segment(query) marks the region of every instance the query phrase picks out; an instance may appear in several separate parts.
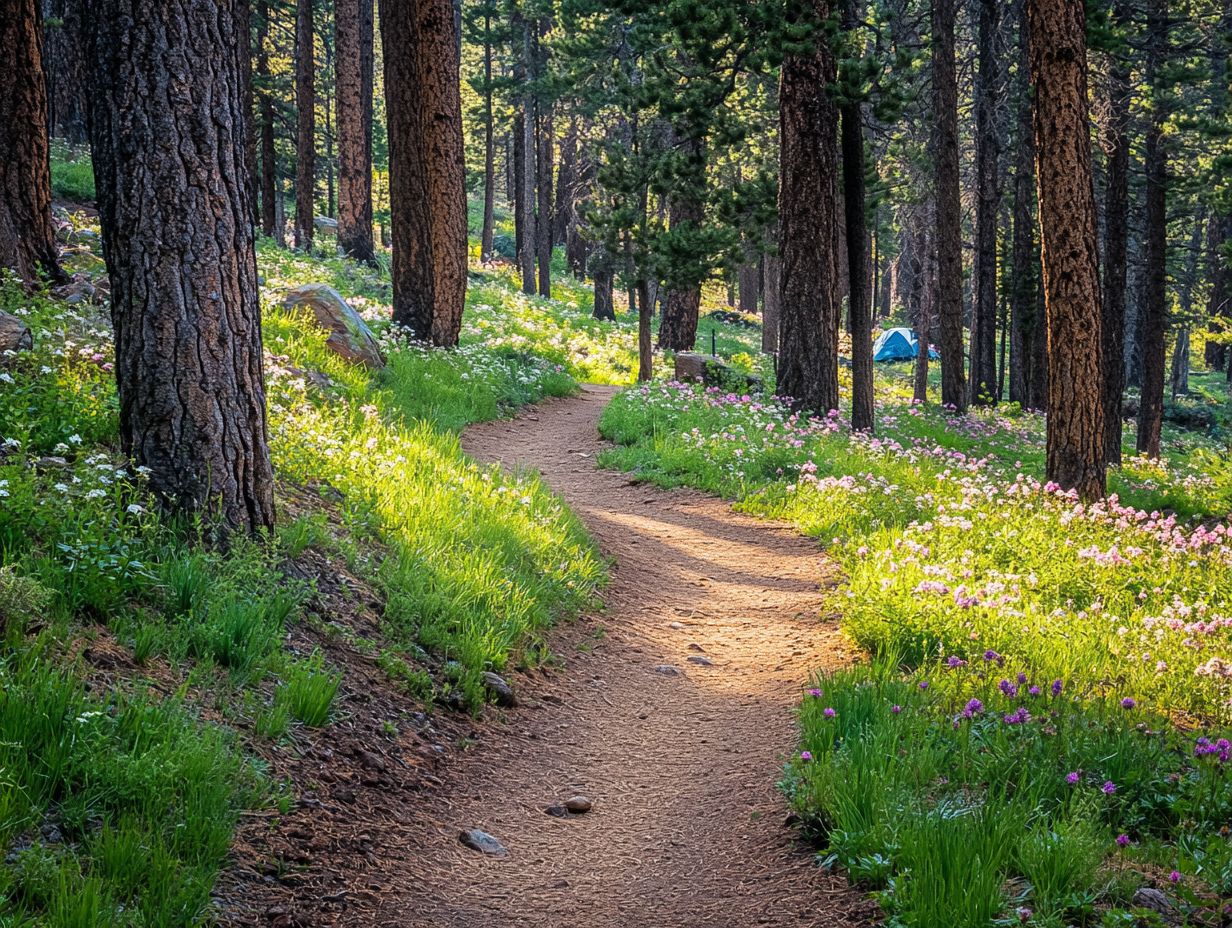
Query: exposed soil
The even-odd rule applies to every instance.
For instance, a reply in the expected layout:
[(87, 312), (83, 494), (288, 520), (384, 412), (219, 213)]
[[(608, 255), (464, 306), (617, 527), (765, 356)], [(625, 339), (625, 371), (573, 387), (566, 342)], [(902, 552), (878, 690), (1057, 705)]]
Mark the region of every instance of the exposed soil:
[[(434, 928), (685, 928), (689, 926), (833, 926), (869, 924), (873, 903), (816, 867), (808, 850), (796, 844), (775, 782), (794, 741), (792, 710), (813, 671), (849, 660), (834, 621), (820, 618), (831, 570), (816, 545), (784, 527), (736, 514), (721, 501), (691, 491), (664, 491), (596, 467), (598, 417), (613, 391), (589, 386), (580, 397), (541, 404), (513, 420), (482, 424), (467, 431), (463, 446), (478, 459), (537, 470), (577, 513), (614, 565), (603, 611), (556, 630), (549, 639), (560, 665), (513, 680), (522, 704), (475, 723), (441, 714), (412, 723), (394, 740), (374, 736), (371, 723), (336, 726), (301, 758), (312, 789), (273, 832), (259, 819), (242, 826), (238, 857), (218, 895), (230, 924), (405, 926)], [(486, 856), (459, 844), (459, 833), (479, 827), (504, 843), (507, 857)], [(593, 802), (593, 811), (558, 819), (543, 810), (580, 793)]]

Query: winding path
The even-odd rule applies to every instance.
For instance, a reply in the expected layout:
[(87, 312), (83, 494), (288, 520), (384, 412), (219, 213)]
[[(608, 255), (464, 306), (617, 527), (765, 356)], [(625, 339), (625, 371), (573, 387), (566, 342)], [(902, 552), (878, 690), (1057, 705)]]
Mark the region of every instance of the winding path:
[[(695, 926), (837, 926), (869, 923), (870, 903), (815, 866), (785, 825), (787, 810), (773, 783), (793, 740), (792, 707), (813, 670), (845, 661), (835, 623), (818, 620), (829, 569), (817, 546), (788, 529), (736, 514), (723, 502), (689, 491), (664, 491), (597, 468), (597, 418), (614, 391), (590, 386), (579, 397), (542, 404), (511, 420), (480, 425), (467, 431), (463, 446), (478, 459), (537, 470), (577, 513), (615, 565), (604, 611), (553, 633), (552, 646), (564, 666), (518, 684), (524, 703), (446, 767), (442, 786), (425, 794), (413, 852), (398, 855), (411, 872), (385, 872), (379, 924), (449, 928), (691, 928)], [(458, 844), (459, 830), (473, 826), (493, 833), (509, 850), (506, 858), (485, 857)], [(593, 799), (594, 811), (564, 820), (546, 815), (543, 809), (576, 793)]]

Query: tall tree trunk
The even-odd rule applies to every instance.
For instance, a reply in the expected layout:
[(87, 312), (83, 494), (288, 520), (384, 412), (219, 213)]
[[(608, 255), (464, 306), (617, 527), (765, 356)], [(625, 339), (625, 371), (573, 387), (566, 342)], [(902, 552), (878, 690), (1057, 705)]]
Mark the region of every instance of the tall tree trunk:
[(519, 67), (524, 85), (521, 100), (520, 125), (522, 134), (521, 145), (521, 171), (518, 196), (522, 230), (521, 240), (518, 246), (518, 256), (521, 269), (523, 293), (536, 294), (536, 263), (538, 238), (535, 211), (536, 206), (535, 183), (537, 155), (536, 134), (536, 103), (533, 89), (535, 46), (532, 22), (522, 20), (522, 58)]
[(594, 297), (593, 315), (596, 319), (615, 321), (613, 259), (602, 243), (597, 245), (592, 261), (593, 265)]
[(1166, 286), (1167, 237), (1166, 193), (1167, 187), (1167, 158), (1163, 133), (1166, 112), (1160, 97), (1161, 86), (1160, 69), (1165, 60), (1168, 30), (1166, 0), (1149, 0), (1147, 11), (1147, 58), (1145, 70), (1146, 84), (1153, 90), (1150, 118), (1145, 140), (1144, 166), (1146, 185), (1144, 288), (1139, 343), (1142, 356), (1142, 379), (1136, 451), (1153, 458), (1159, 458), (1166, 368), (1167, 295)]
[(1024, 0), (1019, 5), (1019, 66), (1017, 78), (1017, 108), (1016, 153), (1012, 213), (1013, 219), (1010, 298), (1011, 304), (1011, 328), (1009, 398), (1027, 408), (1033, 408), (1032, 376), (1035, 371), (1036, 341), (1045, 341), (1045, 321), (1039, 313), (1036, 281), (1039, 262), (1035, 247), (1035, 222), (1033, 208), (1036, 197), (1032, 111), (1028, 80), (1028, 32)]
[(1205, 221), (1204, 210), (1200, 208), (1194, 218), (1190, 242), (1187, 250), (1184, 275), (1180, 283), (1179, 309), (1182, 322), (1177, 328), (1170, 373), (1170, 391), (1173, 401), (1180, 395), (1186, 395), (1189, 391), (1189, 371), (1191, 362), (1190, 343), (1190, 321), (1194, 316), (1194, 296), (1198, 283), (1199, 265)]
[(1045, 300), (1048, 329), (1047, 477), (1065, 489), (1074, 489), (1085, 499), (1103, 498), (1106, 473), (1101, 376), (1101, 319), (1095, 205), (1090, 152), (1084, 0), (1027, 0), (1031, 80), (1034, 88), (1034, 114)]
[(1002, 78), (1001, 51), (997, 40), (999, 31), (998, 0), (980, 0), (978, 33), (979, 63), (975, 92), (976, 122), (976, 220), (971, 352), (971, 401), (983, 405), (995, 402), (997, 392), (996, 353), (998, 213), (1000, 204), (999, 175), (1000, 122), (997, 116), (1001, 96)]
[(578, 136), (578, 121), (576, 116), (571, 116), (560, 149), (560, 160), (555, 187), (555, 201), (552, 212), (552, 243), (567, 245), (569, 227), (573, 210), (573, 204), (577, 182)]
[(270, 78), (268, 52), (269, 36), (269, 19), (272, 14), (269, 0), (258, 0), (258, 43), (256, 59), (256, 73), (262, 87), (259, 106), (261, 163), (261, 224), (264, 234), (275, 238), (279, 245), (285, 245), (285, 231), (279, 227), (279, 212), (276, 201), (280, 193), (277, 181), (277, 164), (274, 129), (274, 113), (272, 95), (269, 85)]
[(942, 402), (964, 412), (967, 405), (964, 370), (961, 217), (956, 65), (955, 56), (955, 0), (931, 0), (934, 135), (936, 247), (937, 257), (937, 313), (942, 374)]
[(931, 259), (932, 251), (931, 231), (936, 223), (930, 222), (935, 205), (930, 202), (924, 205), (916, 216), (906, 240), (910, 245), (903, 250), (907, 268), (901, 273), (907, 280), (907, 294), (918, 344), (913, 377), (913, 402), (922, 404), (928, 401), (929, 348), (933, 324), (933, 308), (935, 301), (935, 277)]
[[(810, 50), (788, 56), (782, 66), (779, 96), (780, 126), (780, 170), (779, 205), (782, 266), (777, 393), (791, 399), (796, 407), (823, 414), (838, 408), (837, 346), (838, 316), (835, 260), (837, 113), (830, 91), (836, 79), (836, 65), (833, 53), (819, 28)], [(831, 14), (829, 0), (811, 0), (797, 18), (819, 25)]]
[[(46, 76), (46, 92), (49, 112), (48, 121), (50, 133), (75, 144), (87, 142), (86, 109), (86, 66), (83, 53), (83, 34), (82, 9), (78, 0), (51, 0), (44, 4), (43, 66)], [(5, 49), (14, 49), (15, 45), (6, 45)]]
[(244, 160), (244, 106), (235, 0), (206, 5), (185, 0), (85, 0), (91, 16), (91, 135), (105, 256), (111, 283), (122, 448), (135, 464), (149, 468), (149, 484), (169, 510), (220, 520), (225, 530), (252, 531), (270, 528), (274, 522), (273, 475), (269, 456), (262, 369), (261, 327), (249, 192)]
[(467, 205), (465, 191), (459, 65), (456, 50), (454, 9), (450, 0), (421, 0), (415, 4), (380, 0), (390, 154), (390, 188), (393, 235), (393, 322), (440, 347), (457, 345), (467, 285)]
[(62, 278), (52, 222), (46, 88), (43, 74), (41, 24), (37, 0), (0, 0), (0, 47), (4, 48), (8, 59), (0, 70), (0, 266), (14, 270), (26, 283), (36, 283), (42, 274), (55, 281)]
[(746, 255), (746, 261), (739, 267), (737, 275), (737, 288), (738, 292), (737, 305), (739, 311), (748, 314), (756, 314), (758, 310), (758, 301), (759, 279), (758, 266), (751, 261), (751, 255)]
[[(846, 243), (849, 285), (848, 297), (849, 325), (852, 347), (852, 400), (851, 423), (854, 431), (872, 430), (874, 423), (872, 327), (869, 284), (864, 145), (861, 104), (855, 99), (844, 104), (841, 111), (841, 141)], [(843, 0), (844, 29), (853, 30), (857, 27), (858, 18), (855, 0)]]
[[(1228, 330), (1227, 319), (1232, 313), (1232, 270), (1226, 250), (1232, 242), (1232, 216), (1212, 215), (1208, 221), (1207, 257), (1210, 279), (1210, 287), (1207, 305), (1207, 315), (1212, 333), (1226, 334)], [(1209, 338), (1206, 344), (1205, 361), (1212, 371), (1228, 370), (1228, 360), (1232, 354), (1224, 344)]]
[(485, 12), (484, 21), (483, 63), (484, 73), (483, 97), (484, 109), (484, 201), (481, 234), (480, 256), (483, 263), (491, 262), (493, 258), (495, 190), (496, 181), (495, 160), (495, 124), (491, 29), (491, 15)]
[(538, 265), (538, 293), (544, 297), (551, 297), (551, 264), (553, 249), (553, 148), (554, 134), (552, 109), (550, 103), (541, 100), (538, 105), (537, 150), (537, 239), (536, 246)]
[[(1232, 313), (1229, 298), (1232, 287), (1232, 274), (1225, 249), (1232, 241), (1232, 216), (1215, 213), (1208, 219), (1207, 259), (1211, 285), (1207, 305), (1208, 325), (1212, 333), (1225, 333), (1228, 328), (1227, 317)], [(1210, 52), (1212, 119), (1226, 121), (1229, 117), (1229, 56), (1232, 46), (1232, 3), (1224, 3), (1221, 18)], [(1228, 369), (1229, 350), (1226, 345), (1215, 339), (1208, 339), (1205, 348), (1205, 360), (1209, 368), (1216, 371)], [(1225, 204), (1225, 212), (1230, 208)]]
[(338, 244), (343, 253), (356, 260), (371, 264), (375, 262), (372, 198), (372, 141), (374, 54), (373, 0), (335, 0), (336, 85), (339, 176), (338, 197)]
[[(1118, 54), (1111, 62), (1109, 77), (1109, 112), (1104, 136), (1106, 164), (1104, 207), (1104, 268), (1102, 324), (1105, 432), (1105, 456), (1109, 464), (1120, 464), (1122, 457), (1122, 398), (1125, 380), (1124, 356), (1128, 226), (1129, 126), (1131, 93), (1129, 67)], [(1117, 0), (1114, 9), (1119, 24), (1125, 26), (1131, 18), (1127, 0)]]
[(314, 0), (297, 0), (295, 39), (295, 60), (297, 123), (294, 244), (297, 249), (311, 249), (314, 231), (315, 157), (315, 40), (313, 22)]
[(524, 218), (525, 198), (522, 193), (522, 186), (525, 175), (525, 153), (524, 149), (525, 135), (523, 127), (523, 117), (520, 107), (514, 106), (513, 129), (510, 140), (512, 157), (508, 164), (510, 203), (513, 209), (515, 234), (514, 249), (515, 259), (520, 269), (524, 246), (525, 228)]

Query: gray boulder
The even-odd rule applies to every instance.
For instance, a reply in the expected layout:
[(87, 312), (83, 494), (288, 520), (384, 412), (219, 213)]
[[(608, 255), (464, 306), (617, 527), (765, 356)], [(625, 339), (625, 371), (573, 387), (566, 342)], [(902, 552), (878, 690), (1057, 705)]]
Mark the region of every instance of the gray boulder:
[(732, 389), (751, 389), (760, 388), (761, 384), (760, 378), (743, 373), (721, 358), (696, 352), (678, 352), (675, 357), (675, 379), (682, 382), (690, 382)]
[(374, 334), (349, 304), (332, 288), (324, 284), (305, 284), (290, 290), (280, 304), (286, 310), (303, 310), (311, 312), (317, 324), (329, 332), (327, 346), (346, 360), (373, 368), (384, 367), (385, 361)]
[(0, 359), (4, 358), (7, 352), (27, 351), (33, 349), (33, 340), (31, 330), (17, 317), (6, 312), (0, 311)]

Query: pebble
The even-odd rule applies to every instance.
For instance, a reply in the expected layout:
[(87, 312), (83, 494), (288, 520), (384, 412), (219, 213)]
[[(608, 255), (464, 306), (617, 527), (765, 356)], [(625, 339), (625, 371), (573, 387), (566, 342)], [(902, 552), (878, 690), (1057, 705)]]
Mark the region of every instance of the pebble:
[(668, 627), (674, 630), (682, 630), (686, 627), (682, 622), (674, 621), (670, 623)]
[(670, 664), (655, 665), (654, 672), (666, 676), (679, 676), (681, 673), (680, 669)]
[(588, 812), (593, 808), (593, 803), (586, 796), (577, 795), (566, 800), (564, 804), (565, 808), (571, 813), (580, 814)]
[(705, 656), (697, 655), (692, 655), (687, 658), (689, 662), (703, 666), (714, 666), (714, 662)]
[(569, 811), (565, 806), (557, 804), (548, 806), (544, 809), (545, 813), (550, 816), (560, 818), (565, 818), (569, 817)]
[(503, 857), (507, 856), (507, 850), (495, 837), (479, 829), (469, 829), (461, 832), (459, 836), (460, 843), (469, 848), (490, 856)]

